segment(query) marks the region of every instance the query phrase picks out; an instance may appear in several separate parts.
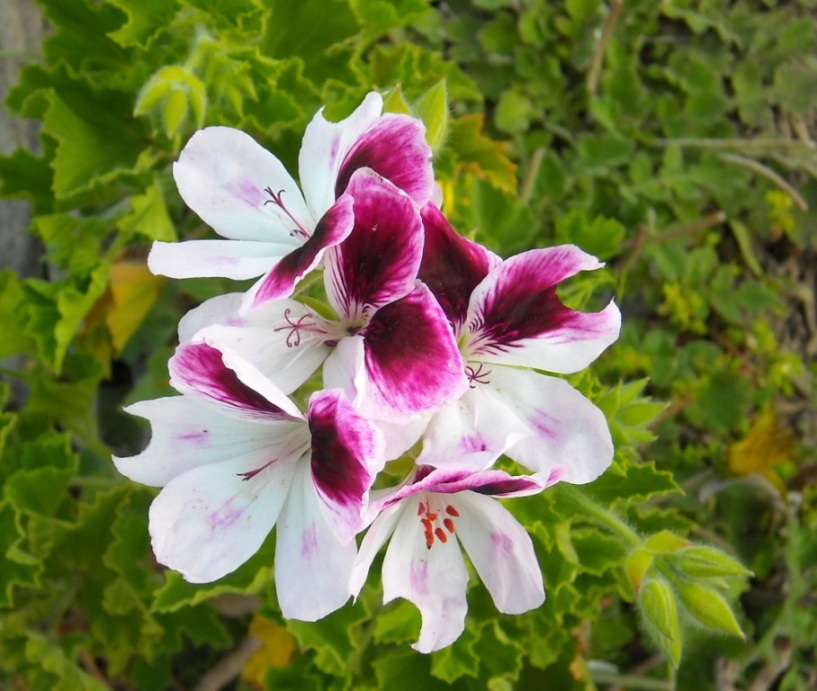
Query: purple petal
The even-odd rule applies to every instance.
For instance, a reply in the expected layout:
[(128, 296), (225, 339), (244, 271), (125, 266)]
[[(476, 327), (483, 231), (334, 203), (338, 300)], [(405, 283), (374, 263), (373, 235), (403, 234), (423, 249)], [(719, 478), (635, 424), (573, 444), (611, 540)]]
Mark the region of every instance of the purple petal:
[(463, 363), (447, 319), (436, 301), (426, 286), (419, 284), (409, 295), (378, 310), (362, 333), (365, 340), (365, 369), (369, 386), (366, 391), (367, 402), (360, 402), (362, 412), (373, 418), (389, 421), (403, 421), (407, 418), (436, 408), (458, 398), (468, 388)]
[(531, 495), (539, 492), (545, 487), (537, 478), (530, 476), (512, 476), (504, 471), (496, 470), (487, 470), (475, 471), (471, 469), (455, 468), (431, 468), (427, 466), (418, 466), (413, 477), (382, 500), (383, 506), (390, 506), (396, 502), (420, 492), (431, 492), (441, 494), (455, 494), (469, 489), (480, 494), (505, 498)]
[(272, 421), (290, 421), (303, 419), (296, 407), (268, 380), (245, 361), (228, 355), (206, 343), (180, 344), (168, 365), (171, 376), (171, 385), (182, 393), (193, 396), (203, 403), (210, 403), (244, 417), (257, 418)]
[(362, 527), (362, 509), (375, 474), (383, 466), (383, 439), (379, 432), (364, 418), (354, 410), (340, 390), (330, 390), (314, 393), (309, 402), (308, 422), (312, 437), (312, 455), (311, 466), (314, 485), (328, 513), (328, 517), (337, 538), (343, 542), (349, 542)]
[(423, 238), (421, 220), (410, 198), (386, 181), (368, 171), (361, 171), (353, 179), (347, 191), (354, 199), (354, 229), (346, 239), (327, 253), (325, 278), (328, 297), (337, 313), (354, 323), (349, 326), (363, 326), (359, 322), (364, 314), (404, 296), (413, 289), (422, 254)]
[(585, 367), (619, 336), (620, 314), (613, 303), (599, 313), (580, 313), (565, 307), (556, 295), (557, 283), (579, 271), (596, 269), (602, 266), (597, 260), (571, 245), (548, 249), (530, 251), (508, 259), (490, 273), (474, 291), (469, 305), (467, 328), (470, 336), (463, 345), (463, 352), (467, 360), (533, 367), (561, 373), (571, 373)]
[(353, 200), (350, 195), (343, 195), (326, 213), (319, 222), (314, 232), (302, 246), (292, 251), (281, 259), (267, 274), (248, 295), (245, 304), (254, 309), (268, 301), (290, 296), (296, 285), (305, 275), (318, 266), (326, 249), (342, 242), (352, 231), (354, 225)]
[(344, 158), (339, 171), (335, 187), (336, 196), (346, 191), (354, 172), (363, 168), (370, 168), (406, 193), (421, 207), (431, 198), (434, 188), (434, 177), (431, 163), (432, 151), (425, 138), (425, 127), (420, 120), (401, 114), (384, 114), (360, 136)]
[(218, 233), (228, 238), (266, 242), (279, 242), (287, 240), (293, 231), (311, 231), (314, 221), (295, 182), (278, 159), (244, 132), (226, 127), (210, 127), (195, 133), (185, 146), (173, 168), (173, 172), (180, 194), (190, 208)]
[(470, 241), (458, 234), (438, 208), (429, 202), (423, 209), (421, 213), (425, 234), (424, 250), (418, 278), (428, 286), (439, 302), (457, 332), (466, 318), (471, 293), (490, 271), (502, 261), (480, 245)]

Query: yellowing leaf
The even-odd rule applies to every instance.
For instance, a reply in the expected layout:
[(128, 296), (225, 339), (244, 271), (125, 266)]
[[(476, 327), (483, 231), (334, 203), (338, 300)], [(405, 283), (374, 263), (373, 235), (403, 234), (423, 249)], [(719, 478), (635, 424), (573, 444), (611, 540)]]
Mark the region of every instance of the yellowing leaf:
[(109, 288), (111, 303), (104, 318), (117, 353), (121, 351), (135, 332), (157, 299), (164, 279), (152, 274), (143, 262), (122, 261), (112, 264), (111, 269)]
[(757, 416), (746, 436), (741, 440), (732, 444), (729, 448), (727, 462), (730, 471), (739, 476), (744, 476), (755, 472), (767, 479), (781, 494), (785, 493), (785, 486), (773, 467), (792, 461), (794, 436), (790, 430), (781, 426), (776, 416), (774, 408), (770, 406)]
[(516, 166), (505, 154), (506, 144), (491, 139), (482, 133), (484, 116), (476, 114), (469, 114), (450, 121), (448, 145), (456, 154), (458, 161), (458, 168), (474, 174), (478, 177), (489, 180), (496, 187), (512, 194), (516, 193)]
[(274, 666), (280, 668), (287, 666), (293, 657), (295, 650), (295, 642), (293, 637), (286, 629), (275, 622), (259, 615), (254, 615), (249, 628), (249, 634), (261, 641), (261, 646), (248, 661), (243, 668), (241, 676), (246, 682), (263, 687), (267, 671)]

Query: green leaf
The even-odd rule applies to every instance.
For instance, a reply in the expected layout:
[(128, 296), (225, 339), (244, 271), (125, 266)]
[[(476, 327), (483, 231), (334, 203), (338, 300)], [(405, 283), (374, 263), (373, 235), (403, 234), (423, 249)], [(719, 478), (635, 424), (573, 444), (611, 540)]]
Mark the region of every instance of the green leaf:
[(474, 645), (478, 637), (474, 631), (467, 627), (462, 635), (453, 644), (431, 654), (431, 671), (432, 675), (450, 684), (464, 676), (477, 677), (480, 666), (480, 659), (474, 649)]
[(10, 476), (6, 481), (4, 493), (7, 500), (18, 511), (25, 511), (51, 517), (56, 514), (62, 502), (68, 499), (67, 488), (79, 465), (78, 457), (70, 449), (71, 441), (69, 435), (53, 433), (49, 435), (44, 435), (25, 445), (22, 458), (22, 468)]
[(286, 622), (287, 628), (295, 637), (301, 647), (314, 650), (316, 655), (315, 661), (318, 668), (327, 673), (340, 676), (346, 676), (349, 660), (356, 651), (354, 631), (359, 625), (371, 618), (360, 600), (353, 605), (348, 605), (321, 620), (321, 626), (316, 626), (311, 623), (292, 620)]
[(178, 240), (174, 224), (168, 212), (163, 191), (157, 180), (145, 190), (144, 194), (132, 196), (130, 202), (132, 211), (117, 221), (117, 226), (122, 232), (137, 233), (151, 240), (170, 242)]
[(32, 588), (37, 586), (42, 569), (42, 565), (23, 550), (22, 545), (24, 537), (19, 524), (19, 515), (8, 501), (0, 501), (0, 608), (12, 607), (14, 603), (14, 592), (19, 586)]
[(99, 264), (85, 274), (72, 276), (59, 282), (50, 283), (40, 280), (29, 279), (24, 284), (25, 298), (26, 332), (38, 343), (42, 356), (57, 372), (61, 371), (67, 350), (84, 317), (103, 293), (107, 285), (109, 267), (104, 264)]
[(57, 144), (52, 166), (54, 171), (53, 190), (59, 200), (90, 191), (99, 184), (112, 182), (137, 172), (145, 166), (147, 134), (136, 123), (131, 116), (129, 99), (120, 92), (93, 90), (72, 80), (66, 75), (55, 72), (53, 78), (56, 83), (61, 79), (65, 85), (58, 93), (52, 92), (47, 95), (49, 105), (43, 118), (43, 134), (53, 138)]
[(614, 466), (615, 470), (610, 469), (599, 478), (585, 487), (585, 491), (601, 504), (606, 505), (640, 503), (646, 501), (650, 498), (671, 492), (680, 492), (681, 490), (670, 472), (657, 470), (653, 461), (644, 463), (625, 465), (618, 463)]
[(421, 616), (418, 609), (411, 603), (406, 600), (400, 599), (388, 604), (384, 610), (378, 613), (374, 623), (373, 636), (374, 640), (380, 643), (403, 643), (412, 642), (418, 639), (421, 623)]
[(19, 280), (13, 270), (9, 269), (0, 272), (0, 359), (19, 353), (27, 352), (32, 344), (23, 329), (24, 292)]
[(580, 171), (598, 175), (606, 173), (612, 168), (628, 163), (632, 156), (634, 148), (633, 140), (607, 135), (583, 135), (579, 140), (577, 146), (578, 159), (577, 166)]
[(414, 110), (416, 116), (422, 120), (426, 127), (426, 138), (433, 152), (437, 153), (442, 147), (448, 133), (448, 125), (449, 117), (447, 92), (445, 80), (441, 80), (433, 87), (424, 93), (422, 97), (416, 102)]
[[(108, 691), (109, 686), (98, 680), (81, 668), (77, 662), (68, 657), (61, 647), (40, 634), (32, 632), (27, 632), (27, 639), (25, 647), (25, 656), (37, 671), (36, 675), (39, 679), (39, 683), (31, 688), (48, 688), (54, 691)], [(49, 680), (43, 675), (39, 674), (40, 669), (57, 678)]]
[(618, 221), (599, 216), (589, 222), (585, 211), (581, 209), (574, 209), (557, 220), (554, 240), (556, 244), (575, 244), (587, 252), (603, 260), (609, 259), (620, 254), (626, 231), (623, 225)]
[(124, 11), (127, 16), (127, 22), (114, 32), (110, 32), (108, 36), (123, 47), (136, 46), (145, 49), (149, 48), (157, 33), (171, 22), (179, 8), (178, 2), (174, 0), (108, 0), (108, 3), (117, 7)]
[(198, 605), (218, 595), (234, 593), (241, 594), (257, 594), (269, 591), (273, 583), (272, 569), (269, 565), (273, 563), (274, 541), (268, 540), (263, 547), (240, 568), (215, 583), (207, 584), (193, 584), (186, 581), (178, 572), (166, 571), (164, 584), (155, 591), (151, 611), (169, 614), (186, 607)]

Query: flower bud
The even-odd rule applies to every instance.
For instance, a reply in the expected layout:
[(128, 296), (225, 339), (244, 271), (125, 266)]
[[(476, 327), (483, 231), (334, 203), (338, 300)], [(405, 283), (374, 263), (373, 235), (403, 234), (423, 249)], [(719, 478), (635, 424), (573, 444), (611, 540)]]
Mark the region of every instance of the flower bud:
[(716, 578), (734, 576), (748, 576), (753, 574), (735, 559), (720, 550), (705, 546), (694, 546), (680, 551), (675, 555), (674, 564), (685, 575), (696, 578)]
[(656, 578), (645, 581), (639, 593), (639, 603), (645, 624), (645, 628), (659, 649), (664, 653), (675, 667), (679, 665), (683, 644), (683, 635), (677, 608), (675, 593), (670, 583), (662, 578)]
[(677, 584), (680, 601), (691, 618), (703, 627), (745, 638), (730, 606), (718, 591), (694, 581), (684, 581)]

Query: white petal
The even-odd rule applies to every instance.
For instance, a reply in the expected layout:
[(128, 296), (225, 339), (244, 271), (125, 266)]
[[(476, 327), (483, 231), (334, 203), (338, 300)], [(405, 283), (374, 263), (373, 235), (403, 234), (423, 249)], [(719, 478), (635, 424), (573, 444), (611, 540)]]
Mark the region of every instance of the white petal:
[(157, 241), (153, 243), (148, 259), (148, 267), (155, 274), (174, 278), (221, 277), (239, 280), (253, 278), (263, 275), (283, 257), (292, 251), (293, 245), (280, 242), (265, 242), (234, 240), (217, 240), (213, 239), (170, 243)]
[(461, 635), (467, 610), (466, 591), (468, 575), (458, 542), (452, 538), (446, 542), (435, 541), (430, 550), (426, 545), (423, 528), (417, 515), (417, 509), (420, 495), (406, 502), (384, 559), (382, 575), (385, 604), (398, 597), (406, 598), (417, 606), (422, 616), (422, 625), (419, 639), (412, 647), (422, 653), (428, 653), (450, 645)]
[(187, 143), (173, 167), (173, 173), (180, 193), (188, 206), (219, 234), (227, 238), (268, 242), (287, 241), (296, 227), (310, 233), (316, 221), (307, 209), (297, 185), (278, 159), (243, 131), (225, 127), (210, 127), (195, 133)]
[(288, 499), (278, 522), (275, 563), (275, 578), (279, 604), (284, 617), (314, 622), (343, 606), (351, 595), (348, 584), (357, 549), (354, 540), (344, 545), (338, 541), (325, 521), (314, 486), (310, 478), (308, 462), (300, 462)]
[(132, 480), (146, 485), (159, 487), (199, 466), (233, 460), (242, 465), (244, 471), (256, 468), (294, 448), (308, 443), (308, 430), (301, 422), (262, 422), (237, 419), (207, 407), (198, 405), (185, 396), (179, 396), (139, 402), (124, 409), (129, 413), (150, 420), (152, 428), (151, 441), (146, 449), (137, 456), (113, 459), (118, 471)]
[(587, 483), (595, 479), (608, 468), (612, 461), (614, 449), (606, 419), (600, 410), (565, 381), (534, 372), (493, 365), (490, 386), (528, 429), (530, 433), (511, 444), (505, 451), (508, 456), (538, 473), (553, 472), (560, 480), (575, 484)]
[(365, 342), (362, 336), (356, 335), (347, 338), (343, 338), (339, 340), (333, 352), (327, 357), (323, 367), (323, 383), (325, 389), (340, 388), (357, 409), (367, 394), (367, 386), (368, 382), (365, 369)]
[[(435, 412), (424, 435), (423, 451), (417, 460), (418, 464), (438, 467), (455, 466), (459, 468), (482, 469), (489, 467), (504, 451), (507, 447), (529, 434), (528, 427), (509, 409), (503, 396), (497, 394), (492, 386), (485, 384), (475, 384), (473, 389), (469, 389), (458, 401), (443, 407)], [(483, 370), (487, 379), (493, 374), (488, 370)]]
[(350, 592), (356, 598), (365, 583), (372, 563), (378, 552), (392, 534), (401, 514), (401, 504), (396, 504), (385, 509), (377, 515), (362, 541), (350, 577)]
[(288, 493), (296, 461), (292, 457), (276, 461), (252, 477), (242, 476), (249, 470), (243, 460), (231, 460), (195, 468), (171, 481), (159, 494), (150, 507), (149, 524), (153, 550), (159, 562), (181, 573), (186, 580), (195, 583), (211, 582), (235, 570), (259, 549), (274, 525)]
[(525, 530), (507, 510), (495, 499), (472, 492), (463, 492), (451, 497), (451, 503), (455, 505), (461, 515), (456, 520), (456, 533), (500, 612), (511, 614), (519, 614), (538, 607), (544, 602), (545, 596), (541, 572), (530, 538)]

